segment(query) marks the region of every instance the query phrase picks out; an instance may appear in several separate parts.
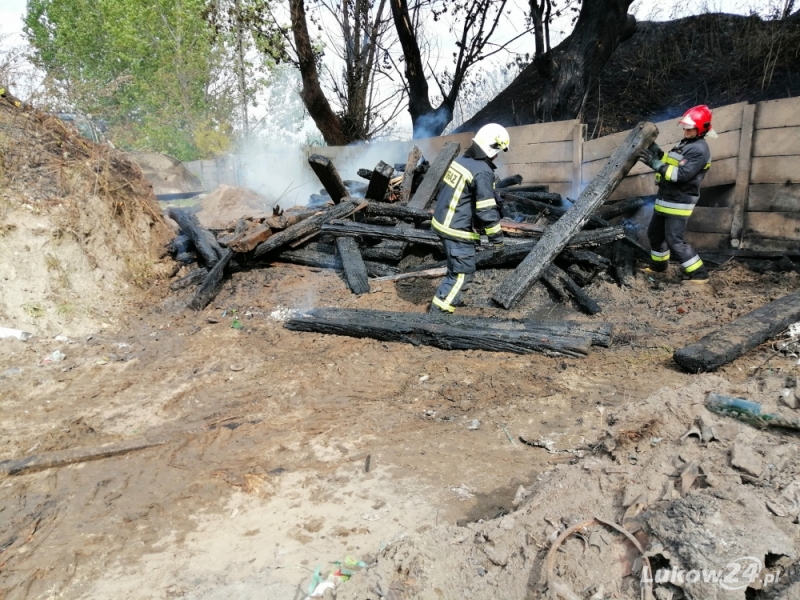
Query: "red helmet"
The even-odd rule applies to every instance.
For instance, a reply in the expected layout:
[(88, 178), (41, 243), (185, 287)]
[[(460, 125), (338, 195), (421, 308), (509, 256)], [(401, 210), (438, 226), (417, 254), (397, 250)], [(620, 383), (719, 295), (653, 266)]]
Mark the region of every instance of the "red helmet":
[(686, 129), (697, 128), (699, 136), (703, 136), (712, 131), (711, 127), (712, 111), (705, 105), (700, 105), (692, 108), (685, 112), (682, 118), (678, 123)]

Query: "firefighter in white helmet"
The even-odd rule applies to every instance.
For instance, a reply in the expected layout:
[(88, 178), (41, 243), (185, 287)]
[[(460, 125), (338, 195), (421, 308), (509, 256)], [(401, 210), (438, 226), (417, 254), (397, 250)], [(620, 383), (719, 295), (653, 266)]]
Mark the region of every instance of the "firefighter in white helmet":
[(431, 310), (452, 313), (458, 305), (462, 304), (462, 296), (472, 280), (476, 267), (475, 256), (481, 230), (486, 234), (493, 245), (499, 248), (503, 243), (503, 236), (500, 225), (500, 214), (494, 195), (494, 159), (500, 151), (508, 152), (510, 141), (507, 129), (497, 124), (487, 124), (479, 129), (465, 153), (452, 162), (445, 175), (437, 197), (432, 226), (442, 240), (447, 258), (447, 273), (432, 301)]
[(687, 110), (679, 122), (684, 132), (684, 138), (667, 153), (655, 144), (651, 145), (639, 159), (655, 170), (658, 189), (653, 216), (648, 229), (648, 235), (651, 247), (651, 265), (646, 271), (657, 273), (666, 272), (670, 258), (674, 256), (681, 265), (689, 283), (705, 284), (709, 279), (708, 272), (698, 254), (684, 239), (687, 223), (698, 200), (700, 184), (711, 166), (711, 153), (705, 137), (717, 137), (711, 126), (712, 111), (705, 104)]

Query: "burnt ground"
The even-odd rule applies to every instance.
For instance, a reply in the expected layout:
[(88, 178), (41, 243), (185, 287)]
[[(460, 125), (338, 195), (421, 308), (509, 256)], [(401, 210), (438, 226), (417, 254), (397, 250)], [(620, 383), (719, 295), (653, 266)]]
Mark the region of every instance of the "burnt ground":
[[(305, 598), (314, 570), (351, 555), (368, 560), (393, 540), (435, 528), (497, 517), (510, 511), (515, 490), (574, 457), (522, 445), (516, 436), (549, 441), (553, 450), (579, 450), (603, 431), (607, 413), (635, 405), (659, 390), (663, 397), (694, 382), (698, 376), (681, 372), (671, 360), (672, 350), (799, 286), (798, 273), (756, 273), (735, 262), (716, 269), (710, 289), (682, 288), (676, 272), (662, 282), (639, 275), (632, 290), (598, 279), (588, 290), (603, 306), (602, 314), (588, 318), (553, 302), (543, 288), (535, 287), (513, 314), (610, 321), (616, 326), (615, 344), (581, 360), (440, 349), (287, 331), (280, 323), (287, 309), (327, 306), (423, 311), (437, 283), (432, 280), (375, 284), (370, 294), (355, 298), (337, 273), (286, 265), (234, 274), (214, 303), (200, 314), (183, 309), (190, 293), (169, 296), (162, 287), (116, 326), (64, 341), (42, 337), (0, 341), (0, 460), (48, 451), (136, 439), (164, 440), (164, 445), (114, 458), (0, 479), (0, 598)], [(763, 373), (800, 374), (796, 359), (778, 355), (766, 344), (722, 369), (718, 375), (735, 386)], [(503, 271), (480, 272), (466, 314), (502, 314), (485, 300)], [(63, 362), (42, 362), (56, 348), (67, 356)]]

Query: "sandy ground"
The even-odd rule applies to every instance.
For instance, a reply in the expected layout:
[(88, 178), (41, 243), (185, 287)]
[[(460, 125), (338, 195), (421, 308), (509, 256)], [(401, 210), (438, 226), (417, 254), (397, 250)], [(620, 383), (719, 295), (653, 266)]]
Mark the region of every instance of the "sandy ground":
[[(137, 439), (166, 441), (159, 446), (119, 457), (0, 479), (0, 598), (237, 598), (302, 599), (317, 566), (325, 570), (348, 555), (367, 560), (393, 541), (443, 524), (460, 525), (507, 514), (516, 490), (560, 463), (575, 461), (604, 426), (604, 413), (641, 401), (658, 390), (681, 389), (698, 377), (681, 372), (671, 360), (672, 350), (800, 285), (797, 273), (757, 274), (732, 263), (714, 272), (714, 286), (702, 291), (682, 287), (674, 276), (662, 282), (639, 276), (633, 289), (622, 289), (608, 281), (596, 281), (589, 290), (605, 311), (590, 319), (554, 302), (537, 286), (513, 314), (614, 322), (617, 331), (613, 348), (594, 348), (586, 359), (565, 359), (431, 348), (293, 332), (283, 329), (280, 318), (287, 308), (334, 306), (423, 311), (437, 282), (382, 283), (366, 296), (351, 296), (338, 274), (288, 265), (235, 274), (215, 302), (200, 314), (183, 309), (189, 293), (144, 305), (120, 324), (62, 342), (47, 336), (0, 342), (0, 461), (46, 451)], [(799, 375), (796, 359), (782, 358), (765, 345), (719, 371), (724, 380), (736, 385), (765, 370)], [(465, 314), (499, 314), (484, 298), (501, 274), (480, 273)], [(558, 454), (520, 444), (517, 436), (550, 441)], [(67, 355), (62, 362), (44, 362), (55, 349)], [(231, 328), (236, 318), (244, 329)]]

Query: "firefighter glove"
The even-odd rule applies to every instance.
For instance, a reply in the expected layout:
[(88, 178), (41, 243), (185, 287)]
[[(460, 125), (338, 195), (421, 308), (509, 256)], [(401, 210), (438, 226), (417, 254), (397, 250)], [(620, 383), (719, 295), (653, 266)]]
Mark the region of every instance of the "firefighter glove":
[(657, 155), (649, 149), (643, 149), (639, 152), (638, 156), (638, 160), (644, 164), (649, 165), (651, 161), (659, 157)]
[(656, 158), (654, 158), (647, 163), (652, 169), (658, 173), (663, 174), (666, 169), (667, 164)]
[(662, 157), (664, 153), (663, 151), (657, 143), (653, 142), (648, 148), (648, 151), (653, 154), (654, 154), (656, 158), (660, 158)]

